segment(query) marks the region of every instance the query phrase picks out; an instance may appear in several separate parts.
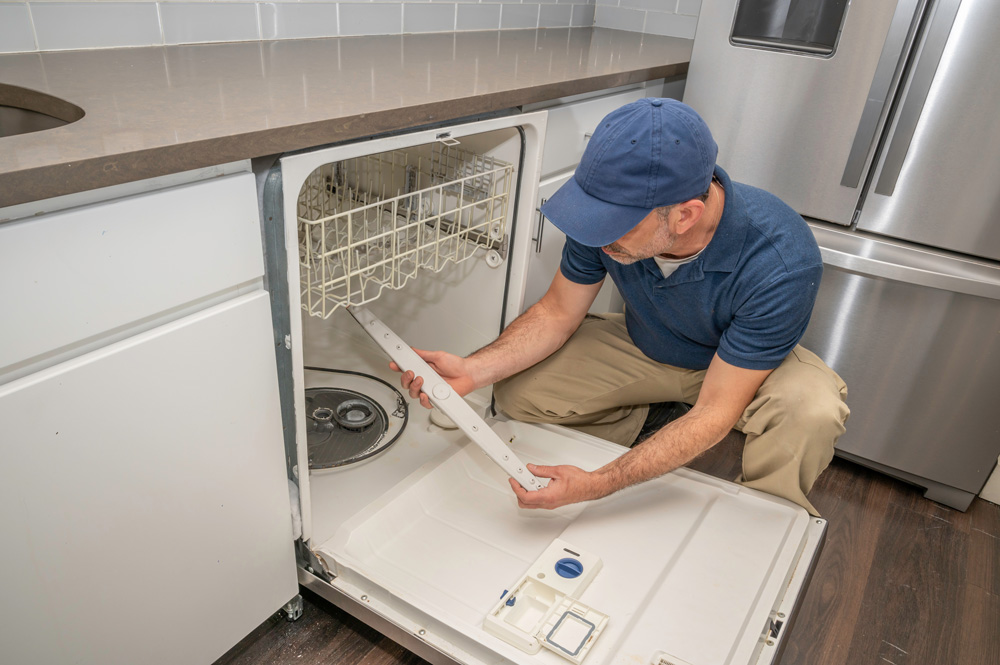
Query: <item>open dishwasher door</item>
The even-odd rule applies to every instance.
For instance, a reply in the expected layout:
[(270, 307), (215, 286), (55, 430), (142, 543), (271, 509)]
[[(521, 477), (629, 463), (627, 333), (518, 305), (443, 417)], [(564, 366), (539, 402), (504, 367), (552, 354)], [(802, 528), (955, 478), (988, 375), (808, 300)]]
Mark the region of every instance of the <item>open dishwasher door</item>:
[[(596, 501), (545, 511), (519, 509), (504, 472), (471, 443), (439, 455), (346, 522), (317, 551), (335, 576), (329, 584), (456, 662), (566, 665), (566, 661), (600, 664), (690, 665), (776, 663), (820, 548), (826, 523), (787, 501), (685, 469)], [(626, 452), (622, 447), (560, 427), (494, 421), (494, 430), (522, 459), (539, 464), (574, 463), (589, 471)], [(564, 615), (577, 621), (579, 644), (565, 653), (517, 639), (517, 635), (537, 635), (541, 642)], [(569, 576), (593, 574), (584, 587), (560, 593), (569, 564)], [(317, 577), (302, 573), (299, 580), (326, 596)], [(555, 542), (568, 544), (557, 558), (545, 554)], [(526, 576), (544, 591), (527, 593), (523, 583)]]

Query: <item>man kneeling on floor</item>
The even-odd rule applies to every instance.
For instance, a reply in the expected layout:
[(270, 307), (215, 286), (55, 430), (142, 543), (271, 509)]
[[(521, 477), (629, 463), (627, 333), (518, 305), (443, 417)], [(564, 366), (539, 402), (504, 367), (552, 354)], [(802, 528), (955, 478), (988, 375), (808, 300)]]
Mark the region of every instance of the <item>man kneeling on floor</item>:
[[(705, 123), (690, 107), (671, 99), (643, 99), (612, 112), (597, 127), (575, 174), (541, 209), (567, 235), (560, 268), (545, 296), (507, 327), (496, 341), (464, 359), (439, 350), (418, 353), (462, 395), (494, 383), (499, 409), (519, 421), (557, 423), (627, 446), (642, 442), (614, 461), (590, 473), (572, 465), (527, 467), (536, 476), (551, 479), (546, 489), (529, 493), (510, 480), (522, 508), (549, 508), (596, 499), (679, 468), (720, 441), (734, 427), (746, 434), (741, 484), (789, 499), (817, 515), (806, 495), (830, 461), (849, 414), (845, 383), (815, 355), (798, 345), (808, 323), (821, 278), (822, 263), (817, 244), (803, 219), (774, 195), (733, 181), (715, 164), (718, 148)], [(608, 274), (625, 300), (625, 314), (587, 314)], [(401, 381), (412, 397), (430, 408), (421, 378), (407, 371)]]

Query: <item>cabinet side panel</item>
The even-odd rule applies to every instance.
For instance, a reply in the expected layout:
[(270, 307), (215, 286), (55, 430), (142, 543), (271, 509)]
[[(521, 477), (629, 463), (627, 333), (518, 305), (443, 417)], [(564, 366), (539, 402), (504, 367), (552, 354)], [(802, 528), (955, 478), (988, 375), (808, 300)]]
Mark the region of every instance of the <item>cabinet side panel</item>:
[(0, 387), (0, 529), (5, 541), (0, 569), (0, 660), (11, 663), (166, 664), (212, 662), (297, 592), (267, 293), (259, 291)]

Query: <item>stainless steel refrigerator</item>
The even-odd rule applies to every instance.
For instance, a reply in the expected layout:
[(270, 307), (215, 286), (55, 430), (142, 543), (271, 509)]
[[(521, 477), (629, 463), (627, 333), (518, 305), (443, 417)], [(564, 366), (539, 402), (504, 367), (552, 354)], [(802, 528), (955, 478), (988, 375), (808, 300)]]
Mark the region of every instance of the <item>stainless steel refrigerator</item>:
[(826, 265), (818, 301), (803, 343), (823, 357), (847, 381), (852, 414), (838, 454), (926, 488), (925, 496), (963, 511), (986, 482), (1000, 455), (1000, 45), (1000, 3), (995, 0), (910, 0), (867, 2), (840, 0), (703, 0), (684, 100), (704, 116), (720, 145), (719, 162), (734, 179), (772, 191), (801, 213), (812, 226)]

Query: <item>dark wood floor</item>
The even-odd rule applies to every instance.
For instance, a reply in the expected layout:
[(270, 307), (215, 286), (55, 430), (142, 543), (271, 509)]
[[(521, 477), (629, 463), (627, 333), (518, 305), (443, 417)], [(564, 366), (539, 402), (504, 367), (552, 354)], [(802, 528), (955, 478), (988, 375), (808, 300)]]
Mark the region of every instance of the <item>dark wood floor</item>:
[[(837, 458), (818, 482), (809, 497), (829, 522), (826, 543), (787, 645), (781, 665), (1000, 665), (1000, 507), (977, 499), (965, 514), (923, 499), (920, 490)], [(305, 615), (293, 624), (277, 616), (269, 619), (215, 664), (220, 665), (376, 665), (415, 664), (425, 662), (316, 596), (305, 593)], [(690, 466), (721, 478), (732, 479), (739, 471), (742, 436), (734, 433)]]

